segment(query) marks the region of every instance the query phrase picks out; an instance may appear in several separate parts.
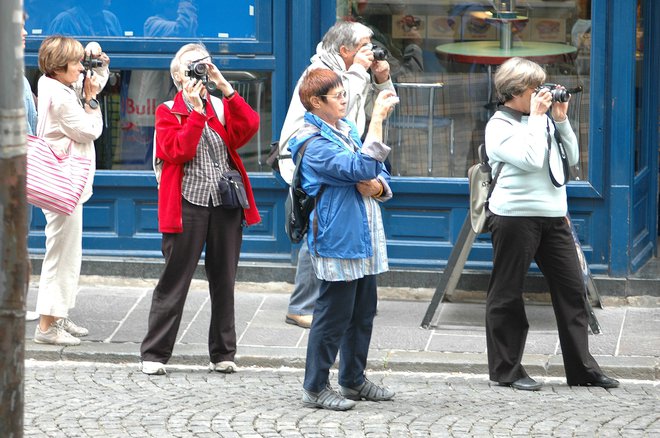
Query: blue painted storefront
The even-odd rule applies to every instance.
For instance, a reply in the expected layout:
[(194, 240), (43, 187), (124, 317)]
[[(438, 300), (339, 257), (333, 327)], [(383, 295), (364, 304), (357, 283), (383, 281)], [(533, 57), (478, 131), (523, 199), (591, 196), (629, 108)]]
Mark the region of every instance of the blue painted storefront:
[[(631, 0), (593, 0), (591, 64), (589, 175), (587, 181), (572, 181), (568, 188), (571, 215), (578, 228), (587, 258), (593, 271), (618, 277), (630, 275), (657, 253), (658, 217), (658, 105), (660, 93), (657, 73), (660, 69), (658, 57), (646, 56), (641, 64), (635, 62), (635, 24), (636, 2)], [(279, 133), (294, 85), (326, 29), (335, 21), (335, 1), (309, 0), (253, 0), (255, 14), (246, 24), (254, 29), (253, 36), (230, 39), (202, 39), (213, 53), (215, 62), (223, 69), (271, 72), (272, 133)], [(395, 177), (392, 185), (397, 196), (384, 207), (384, 217), (388, 238), (392, 266), (437, 269), (444, 267), (467, 212), (467, 178)], [(155, 178), (150, 171), (129, 171), (99, 170), (95, 179), (94, 196), (84, 207), (84, 254), (130, 257), (160, 257), (160, 235), (157, 231)], [(294, 251), (283, 231), (283, 211), (285, 185), (268, 172), (252, 172), (250, 175), (263, 222), (246, 230), (242, 251), (242, 261), (290, 262)], [(111, 54), (113, 69), (166, 69), (174, 53), (187, 39), (155, 39), (135, 37), (100, 37), (105, 51)], [(645, 50), (647, 54), (660, 53), (660, 5), (654, 0), (645, 0)], [(467, 268), (489, 268), (491, 253), (487, 236), (481, 236), (471, 253)], [(29, 239), (30, 253), (37, 254), (44, 251), (43, 216), (36, 211)], [(644, 117), (637, 121), (634, 109), (636, 75), (642, 75), (645, 93), (641, 97)], [(40, 37), (29, 36), (25, 65), (35, 66)], [(639, 135), (631, 128), (640, 125)]]

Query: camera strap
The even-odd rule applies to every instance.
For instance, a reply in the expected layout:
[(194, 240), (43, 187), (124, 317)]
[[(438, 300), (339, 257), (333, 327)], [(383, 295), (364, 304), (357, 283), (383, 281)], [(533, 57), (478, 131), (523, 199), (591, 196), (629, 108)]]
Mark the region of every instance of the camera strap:
[[(554, 120), (548, 114), (546, 122), (548, 153), (548, 166), (550, 179), (554, 186), (558, 188), (563, 186), (569, 181), (569, 165), (566, 151)], [(552, 138), (549, 126), (551, 120), (554, 128), (554, 137), (558, 147), (559, 159), (561, 162), (561, 167), (559, 167), (559, 163), (555, 157), (553, 157)], [(555, 178), (555, 172), (561, 172), (562, 174), (559, 178)]]

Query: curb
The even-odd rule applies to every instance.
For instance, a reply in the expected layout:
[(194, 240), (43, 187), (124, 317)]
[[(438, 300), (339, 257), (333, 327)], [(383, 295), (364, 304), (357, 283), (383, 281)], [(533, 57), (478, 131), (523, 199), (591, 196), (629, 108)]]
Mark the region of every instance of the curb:
[[(369, 352), (368, 369), (381, 371), (444, 373), (488, 374), (487, 359), (486, 354), (474, 353), (454, 353), (378, 350), (373, 350)], [(98, 342), (83, 342), (80, 346), (70, 347), (36, 344), (26, 346), (25, 359), (45, 361), (67, 361), (115, 363), (139, 363), (139, 345), (135, 343), (109, 343), (100, 348)], [(305, 365), (306, 348), (283, 348), (242, 346), (236, 360), (240, 367), (278, 368), (283, 367), (303, 369)], [(620, 379), (651, 380), (660, 380), (660, 358), (627, 356), (618, 357), (606, 356), (594, 356), (603, 370), (609, 376)], [(565, 376), (561, 356), (549, 355), (525, 355), (523, 363), (531, 376), (561, 378)], [(208, 362), (208, 354), (200, 352), (198, 346), (177, 345), (175, 354), (169, 365), (189, 365), (206, 366)]]

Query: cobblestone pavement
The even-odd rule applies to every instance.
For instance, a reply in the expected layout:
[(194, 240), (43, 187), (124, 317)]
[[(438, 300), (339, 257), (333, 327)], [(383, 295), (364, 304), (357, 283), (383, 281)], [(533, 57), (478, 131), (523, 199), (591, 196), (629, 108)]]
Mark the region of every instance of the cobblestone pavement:
[(363, 437), (648, 437), (660, 437), (660, 382), (624, 380), (619, 389), (607, 390), (599, 388), (569, 387), (560, 379), (541, 379), (545, 385), (540, 392), (518, 391), (489, 383), (485, 375), (382, 372), (369, 373), (370, 380), (392, 387), (398, 393), (393, 401), (377, 403), (361, 402), (352, 411), (340, 412), (303, 408), (300, 401), (303, 370), (297, 369), (247, 368), (234, 375), (211, 373), (201, 367), (185, 366), (168, 368), (168, 376), (147, 376), (138, 371), (137, 364), (111, 364), (76, 362), (44, 362), (27, 360), (25, 371), (25, 437)]

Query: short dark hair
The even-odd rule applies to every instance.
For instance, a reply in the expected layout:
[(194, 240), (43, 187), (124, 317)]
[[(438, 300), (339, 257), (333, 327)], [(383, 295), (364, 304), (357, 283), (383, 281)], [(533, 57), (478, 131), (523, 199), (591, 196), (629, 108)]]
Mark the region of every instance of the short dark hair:
[(318, 96), (325, 100), (324, 94), (325, 95), (332, 89), (343, 85), (341, 79), (335, 72), (331, 70), (319, 68), (310, 70), (303, 76), (299, 89), (299, 96), (302, 103), (307, 111), (311, 111), (313, 108), (311, 104), (311, 98), (314, 96)]

